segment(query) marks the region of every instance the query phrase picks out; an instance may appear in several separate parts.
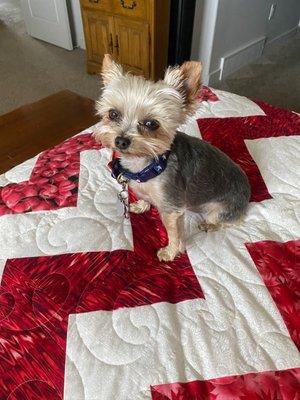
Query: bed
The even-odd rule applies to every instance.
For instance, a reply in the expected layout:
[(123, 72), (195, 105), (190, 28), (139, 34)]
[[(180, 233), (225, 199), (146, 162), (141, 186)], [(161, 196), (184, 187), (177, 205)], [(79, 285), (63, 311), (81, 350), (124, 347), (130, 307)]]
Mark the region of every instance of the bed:
[(156, 250), (166, 244), (166, 235), (156, 210), (124, 218), (122, 206), (118, 199), (119, 185), (110, 176), (109, 165), (111, 151), (94, 142), (92, 127), (14, 168), (0, 177), (0, 399), (19, 400), (206, 400), (300, 400), (300, 210), (299, 206), (300, 190), (299, 152), (300, 144), (300, 117), (295, 113), (229, 93), (204, 87), (200, 93), (198, 113), (180, 130), (208, 141), (222, 150), (241, 166), (248, 176), (252, 192), (250, 205), (246, 218), (242, 223), (220, 231), (207, 233), (199, 231), (194, 215), (186, 215), (187, 251), (172, 262), (162, 263), (156, 257)]

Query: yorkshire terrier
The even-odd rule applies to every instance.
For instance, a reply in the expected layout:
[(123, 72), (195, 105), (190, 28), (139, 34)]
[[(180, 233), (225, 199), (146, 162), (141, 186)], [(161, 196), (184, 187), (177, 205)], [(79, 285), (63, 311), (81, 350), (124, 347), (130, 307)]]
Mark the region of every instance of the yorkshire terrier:
[(157, 208), (168, 235), (168, 245), (156, 252), (160, 261), (170, 261), (185, 250), (184, 227), (184, 215), (187, 210), (197, 213), (201, 216), (200, 228), (206, 231), (216, 229), (224, 224), (236, 222), (245, 214), (249, 201), (250, 189), (247, 177), (238, 165), (217, 148), (202, 140), (177, 131), (178, 127), (184, 123), (195, 111), (199, 104), (198, 95), (201, 85), (200, 80), (202, 67), (200, 62), (189, 61), (179, 66), (167, 68), (164, 79), (157, 82), (146, 80), (142, 77), (124, 73), (121, 66), (114, 62), (109, 55), (105, 55), (102, 68), (103, 90), (101, 97), (96, 103), (96, 108), (101, 120), (95, 136), (103, 145), (119, 152), (120, 156), (116, 174), (129, 180), (129, 185), (140, 200), (130, 204), (130, 212), (142, 213), (150, 209), (151, 204)]

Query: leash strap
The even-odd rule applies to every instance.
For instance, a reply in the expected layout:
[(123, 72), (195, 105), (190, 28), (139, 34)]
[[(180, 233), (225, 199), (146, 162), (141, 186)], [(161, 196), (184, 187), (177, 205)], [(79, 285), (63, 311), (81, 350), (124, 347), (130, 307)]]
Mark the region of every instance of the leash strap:
[(118, 193), (118, 197), (120, 201), (123, 204), (124, 212), (123, 214), (126, 219), (130, 218), (129, 217), (129, 201), (128, 186), (128, 182), (127, 180), (123, 180), (122, 182), (117, 181), (120, 183), (122, 187), (121, 191)]

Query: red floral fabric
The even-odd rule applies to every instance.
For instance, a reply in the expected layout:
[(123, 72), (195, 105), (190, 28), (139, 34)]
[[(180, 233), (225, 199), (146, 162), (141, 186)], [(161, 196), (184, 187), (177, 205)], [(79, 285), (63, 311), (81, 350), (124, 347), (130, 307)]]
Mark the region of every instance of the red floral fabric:
[[(300, 399), (300, 368), (287, 370), (253, 373), (245, 375), (234, 376), (202, 381), (154, 386), (152, 390), (152, 400), (159, 400), (284, 400), (295, 400)], [(283, 243), (271, 241), (264, 241), (245, 244), (253, 260), (277, 306), (296, 346), (300, 349), (300, 240)]]
[(161, 385), (152, 387), (152, 400), (300, 400), (300, 368), (280, 371), (261, 372), (257, 373), (251, 373), (244, 375), (231, 376), (203, 381), (196, 381), (185, 383), (178, 383), (170, 385)]
[(250, 183), (252, 192), (251, 201), (259, 202), (271, 198), (264, 181), (256, 164), (250, 155), (245, 144), (246, 139), (252, 140), (262, 138), (283, 136), (298, 135), (300, 131), (300, 120), (299, 116), (292, 112), (274, 107), (258, 101), (257, 103), (267, 115), (263, 116), (240, 117), (230, 118), (204, 118), (197, 121), (201, 132), (202, 138), (220, 149), (225, 153), (241, 167), (247, 175)]
[(300, 351), (300, 240), (282, 243), (271, 241), (265, 241), (254, 243), (246, 243), (246, 246), (271, 295), (277, 306), (289, 331), (291, 337)]
[[(134, 239), (134, 252), (124, 251), (82, 253), (8, 260), (6, 264), (0, 289), (0, 316), (1, 320), (0, 331), (0, 399), (6, 399), (11, 392), (13, 399), (52, 399), (62, 399), (63, 389), (68, 314), (100, 310), (113, 310), (123, 307), (133, 307), (165, 301), (175, 303), (190, 299), (203, 298), (203, 293), (186, 254), (169, 263), (159, 262), (156, 256), (157, 249), (167, 243), (166, 233), (156, 211), (152, 210), (142, 215), (131, 215)], [(145, 226), (156, 235), (144, 235)], [(38, 385), (31, 384), (38, 380)]]
[(89, 149), (101, 149), (100, 145), (96, 143), (90, 134), (83, 134), (71, 138), (49, 150), (47, 150), (40, 155), (33, 170), (29, 180), (25, 182), (8, 184), (0, 189), (0, 215), (29, 212), (32, 211), (53, 210), (64, 207), (71, 207), (76, 206), (77, 202), (79, 172), (80, 168), (80, 152)]
[[(205, 298), (186, 253), (171, 263), (160, 263), (156, 256), (157, 249), (167, 243), (166, 233), (154, 209), (142, 215), (131, 215), (134, 246), (134, 251), (117, 250), (110, 252), (73, 253), (50, 256), (17, 258), (6, 261), (0, 288), (0, 400), (61, 400), (63, 396), (64, 372), (68, 314), (100, 310), (114, 310), (126, 307), (136, 307), (161, 302), (177, 303), (187, 300)], [(61, 207), (76, 207), (81, 150), (100, 149), (89, 133), (74, 137), (40, 155), (28, 182), (8, 185), (0, 189), (0, 216), (11, 214), (45, 210), (50, 212)], [(256, 165), (247, 150), (244, 140), (264, 137), (297, 135), (300, 130), (300, 118), (295, 114), (257, 102), (267, 115), (241, 118), (211, 118), (198, 120), (203, 138), (220, 148), (237, 162), (248, 175), (252, 189), (252, 200), (258, 202), (271, 197)], [(300, 369), (289, 369), (282, 371), (256, 372), (207, 380), (182, 383), (169, 383), (151, 387), (152, 400), (300, 400)], [(299, 301), (299, 241), (283, 243), (263, 241), (245, 244), (252, 258), (280, 312), (292, 338), (298, 347), (300, 342)], [(200, 94), (201, 101), (218, 101), (217, 96), (205, 86)], [(154, 233), (145, 235), (146, 230)]]
[(217, 96), (210, 88), (206, 86), (202, 86), (199, 93), (199, 98), (200, 102), (205, 101), (215, 102), (219, 100)]

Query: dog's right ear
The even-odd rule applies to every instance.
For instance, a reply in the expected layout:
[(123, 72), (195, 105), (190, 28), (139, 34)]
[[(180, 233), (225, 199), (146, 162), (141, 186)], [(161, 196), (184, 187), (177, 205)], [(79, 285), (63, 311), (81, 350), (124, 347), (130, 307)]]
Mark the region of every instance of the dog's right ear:
[(169, 67), (165, 73), (164, 82), (173, 87), (181, 94), (184, 100), (186, 111), (189, 114), (193, 112), (198, 103), (197, 98), (201, 85), (201, 76), (202, 66), (200, 62), (192, 61), (186, 61), (181, 66)]
[(104, 86), (105, 86), (109, 85), (112, 81), (119, 78), (123, 76), (123, 71), (122, 67), (113, 60), (110, 54), (105, 54), (103, 60), (102, 66), (102, 70), (101, 74)]

